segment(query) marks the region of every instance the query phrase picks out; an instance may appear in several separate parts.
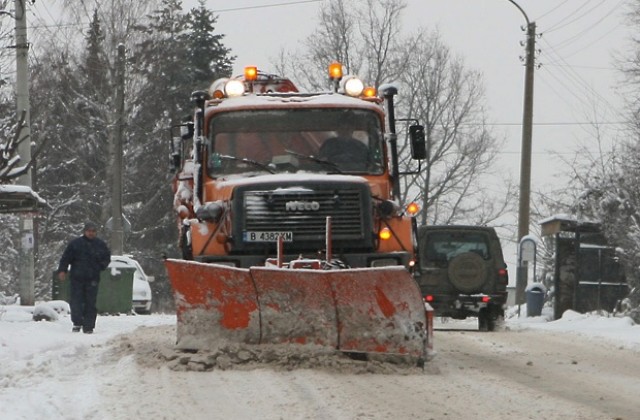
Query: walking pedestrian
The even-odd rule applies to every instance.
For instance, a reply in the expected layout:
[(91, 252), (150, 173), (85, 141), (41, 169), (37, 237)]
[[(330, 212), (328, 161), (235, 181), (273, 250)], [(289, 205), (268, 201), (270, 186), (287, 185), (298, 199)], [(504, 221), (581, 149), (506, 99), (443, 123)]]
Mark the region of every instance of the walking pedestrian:
[(63, 282), (69, 270), (70, 288), (70, 297), (71, 319), (73, 323), (72, 331), (77, 332), (81, 331), (90, 334), (94, 331), (97, 314), (96, 304), (100, 277), (100, 272), (108, 267), (111, 258), (110, 251), (105, 242), (97, 237), (97, 224), (88, 221), (83, 227), (83, 235), (69, 242), (61, 257), (57, 271), (59, 280)]

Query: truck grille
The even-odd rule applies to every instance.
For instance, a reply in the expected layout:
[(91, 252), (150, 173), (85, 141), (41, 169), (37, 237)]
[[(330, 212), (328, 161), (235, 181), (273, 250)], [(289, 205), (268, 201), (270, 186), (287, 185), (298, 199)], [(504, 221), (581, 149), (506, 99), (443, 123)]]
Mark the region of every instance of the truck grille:
[(343, 190), (308, 190), (293, 192), (267, 191), (244, 191), (244, 216), (243, 229), (247, 231), (283, 231), (292, 232), (294, 241), (324, 241), (325, 236), (326, 216), (332, 216), (332, 234), (334, 240), (362, 240), (366, 235), (365, 222), (362, 209), (368, 208), (363, 201), (362, 190), (353, 189)]

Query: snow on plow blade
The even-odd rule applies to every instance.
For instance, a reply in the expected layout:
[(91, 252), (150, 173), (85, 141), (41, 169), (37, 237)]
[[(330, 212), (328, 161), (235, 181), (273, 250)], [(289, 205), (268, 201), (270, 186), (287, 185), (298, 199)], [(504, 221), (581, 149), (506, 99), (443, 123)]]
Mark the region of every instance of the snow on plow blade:
[(177, 311), (177, 348), (199, 350), (212, 349), (227, 343), (318, 345), (346, 352), (408, 355), (418, 358), (425, 357), (427, 334), (427, 322), (424, 304), (417, 285), (411, 275), (402, 267), (336, 270), (332, 271), (259, 267), (240, 269), (219, 265), (169, 259), (165, 262), (174, 291)]

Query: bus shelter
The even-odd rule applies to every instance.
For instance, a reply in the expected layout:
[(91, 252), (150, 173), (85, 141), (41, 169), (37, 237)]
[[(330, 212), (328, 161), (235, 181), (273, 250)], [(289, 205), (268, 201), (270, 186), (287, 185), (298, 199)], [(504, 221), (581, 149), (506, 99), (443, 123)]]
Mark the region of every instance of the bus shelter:
[(583, 313), (599, 310), (612, 311), (618, 301), (628, 295), (629, 289), (625, 276), (614, 247), (607, 243), (599, 223), (591, 222), (580, 222), (569, 217), (555, 216), (541, 222), (543, 240), (553, 247), (553, 278), (548, 286), (553, 286), (554, 319), (559, 319), (566, 310), (572, 310)]
[(0, 184), (0, 214), (15, 213), (34, 213), (40, 210), (48, 208), (46, 201), (44, 200), (30, 188), (25, 186), (6, 184)]

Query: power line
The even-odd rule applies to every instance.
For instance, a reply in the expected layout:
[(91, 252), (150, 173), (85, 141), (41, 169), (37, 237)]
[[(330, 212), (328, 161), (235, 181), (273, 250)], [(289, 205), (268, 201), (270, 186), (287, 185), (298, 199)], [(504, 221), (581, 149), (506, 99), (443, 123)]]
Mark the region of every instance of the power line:
[(559, 64), (555, 62), (545, 62), (544, 65), (546, 67), (550, 66), (553, 67), (577, 68), (589, 69), (594, 70), (605, 70), (609, 71), (614, 70), (618, 70), (614, 67), (592, 66), (587, 65), (569, 64)]
[(30, 29), (45, 29), (56, 28), (73, 27), (77, 27), (88, 26), (90, 22), (86, 22), (78, 21), (80, 22), (70, 23), (46, 24), (39, 25), (35, 24), (30, 26)]
[[(558, 50), (565, 48), (570, 45), (579, 40), (583, 39), (583, 35), (593, 30), (615, 12), (619, 10), (619, 6), (625, 1), (621, 0), (615, 5), (609, 11), (582, 31), (563, 41), (556, 43), (555, 48)], [(619, 28), (619, 24), (615, 21), (614, 27), (610, 29), (603, 34), (594, 41), (590, 42), (589, 45), (592, 45), (610, 33)]]
[[(601, 0), (599, 3), (587, 10), (583, 13), (577, 16), (574, 15), (581, 10), (587, 7), (587, 5), (593, 0), (588, 0), (588, 1), (554, 25), (545, 31), (547, 33), (555, 31), (563, 28), (581, 19), (605, 3), (606, 0)], [(569, 21), (563, 24), (562, 23), (568, 19), (575, 16), (572, 20)]]
[[(533, 122), (532, 124), (535, 126), (580, 126), (587, 125), (591, 126), (598, 125), (625, 125), (629, 124), (629, 121), (620, 120), (622, 121), (568, 121), (546, 122)], [(522, 122), (497, 122), (493, 123), (489, 122), (485, 122), (481, 123), (462, 123), (458, 125), (461, 126), (509, 126), (513, 126), (515, 127), (522, 126)], [(568, 106), (572, 104), (567, 103)], [(549, 85), (552, 89), (554, 88)]]
[[(560, 91), (557, 86), (554, 86), (545, 79), (545, 76), (549, 76), (556, 81), (559, 86), (576, 99), (581, 104), (584, 109), (593, 110), (593, 103), (578, 94), (553, 72), (540, 73), (540, 81), (550, 86), (551, 90), (560, 100), (566, 104), (568, 108), (575, 108), (575, 104), (568, 101), (566, 96), (559, 93)], [(593, 88), (578, 86), (581, 91), (587, 90), (592, 92), (594, 98), (599, 98), (606, 106), (606, 110), (612, 110), (616, 109), (607, 101), (607, 99), (598, 94)], [(629, 122), (603, 121), (603, 125), (624, 125)], [(595, 126), (600, 125), (600, 121), (593, 121), (587, 125)], [(625, 118), (619, 111), (613, 111), (618, 116)], [(571, 83), (578, 84), (577, 82), (570, 80)]]
[[(628, 121), (576, 121), (574, 122), (543, 122), (533, 123), (534, 126), (570, 126), (593, 125), (624, 125), (628, 124)], [(520, 122), (505, 122), (501, 123), (489, 123), (467, 124), (460, 124), (463, 125), (473, 125), (500, 126), (520, 126), (523, 124)]]
[(570, 0), (564, 0), (562, 3), (556, 6), (550, 10), (544, 13), (540, 16), (537, 18), (533, 20), (536, 21), (536, 22), (558, 9), (569, 1)]
[(234, 11), (248, 10), (277, 7), (293, 5), (309, 3), (317, 3), (325, 0), (300, 0), (298, 1), (289, 2), (283, 3), (276, 3), (264, 5), (249, 6), (243, 7), (232, 8), (224, 9), (212, 10), (213, 13), (233, 12)]
[[(613, 109), (613, 107), (606, 98), (601, 95), (586, 82), (582, 77), (582, 76), (569, 66), (565, 67), (558, 67), (559, 72), (565, 75), (567, 79), (576, 85), (580, 90), (589, 92), (603, 102), (611, 109)], [(557, 58), (556, 62), (560, 62), (568, 65), (565, 59), (556, 51), (554, 47), (543, 38), (542, 39), (543, 41), (548, 47), (552, 57), (555, 55)], [(569, 88), (565, 86), (566, 89), (584, 105), (585, 103), (578, 95), (572, 92)], [(553, 77), (557, 77), (550, 72), (549, 72)], [(561, 84), (565, 85), (562, 81)]]

